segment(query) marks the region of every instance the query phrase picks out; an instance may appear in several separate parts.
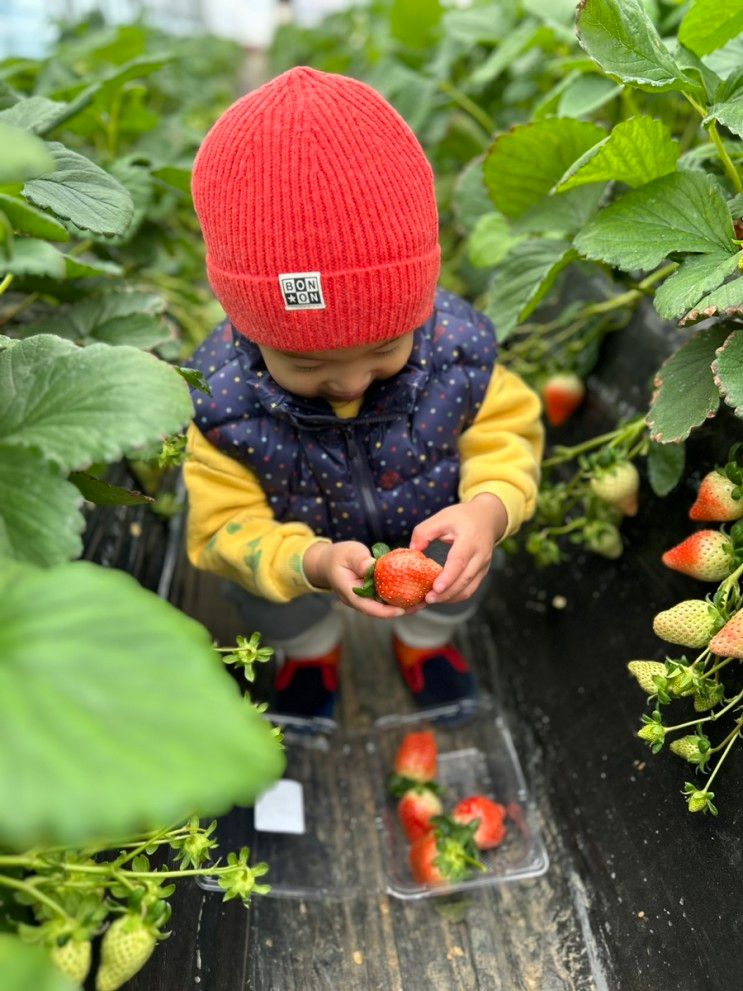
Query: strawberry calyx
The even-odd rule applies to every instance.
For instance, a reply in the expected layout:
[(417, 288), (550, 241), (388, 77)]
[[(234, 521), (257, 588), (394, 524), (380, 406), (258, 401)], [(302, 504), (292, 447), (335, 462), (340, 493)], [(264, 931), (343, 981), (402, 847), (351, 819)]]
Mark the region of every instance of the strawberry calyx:
[(474, 836), (480, 822), (479, 818), (465, 825), (457, 824), (449, 815), (441, 815), (430, 818), (436, 840), (437, 855), (432, 862), (448, 880), (463, 880), (471, 876), (473, 869), (482, 872), (488, 870), (479, 855)]
[(425, 782), (401, 775), (397, 774), (392, 774), (389, 780), (388, 790), (391, 795), (396, 798), (400, 798), (407, 792), (411, 790), (417, 790), (422, 793), (423, 790), (427, 790), (440, 797), (444, 795), (445, 789), (435, 781), (425, 781)]
[(354, 588), (353, 591), (357, 596), (368, 598), (376, 598), (377, 594), (374, 579), (375, 566), (377, 561), (391, 550), (389, 546), (381, 542), (373, 545), (371, 550), (374, 563), (370, 566), (365, 575), (363, 585)]

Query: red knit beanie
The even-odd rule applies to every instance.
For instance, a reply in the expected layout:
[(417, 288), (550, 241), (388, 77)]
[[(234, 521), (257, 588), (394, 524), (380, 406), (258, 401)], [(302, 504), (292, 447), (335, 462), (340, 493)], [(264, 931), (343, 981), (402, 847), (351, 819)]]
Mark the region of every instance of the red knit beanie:
[(212, 125), (193, 162), (192, 193), (207, 248), (207, 272), (212, 289), (234, 326), (254, 342), (282, 350), (310, 351), (359, 346), (397, 337), (416, 328), (431, 315), (440, 267), (440, 251), (433, 171), (416, 136), (396, 110), (372, 87), (352, 78), (300, 66), (283, 73), (238, 100)]

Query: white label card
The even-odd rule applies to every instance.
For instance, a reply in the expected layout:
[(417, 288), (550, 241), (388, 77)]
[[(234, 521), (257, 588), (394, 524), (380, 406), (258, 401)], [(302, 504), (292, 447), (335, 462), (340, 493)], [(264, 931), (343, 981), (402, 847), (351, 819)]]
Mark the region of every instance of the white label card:
[(258, 797), (254, 807), (254, 821), (256, 831), (295, 834), (304, 834), (305, 828), (303, 789), (299, 782), (283, 778)]

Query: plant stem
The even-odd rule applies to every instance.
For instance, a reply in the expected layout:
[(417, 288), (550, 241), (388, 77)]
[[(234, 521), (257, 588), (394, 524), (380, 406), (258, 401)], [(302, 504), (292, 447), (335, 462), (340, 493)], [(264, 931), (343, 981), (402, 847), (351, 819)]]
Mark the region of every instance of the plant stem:
[(558, 453), (543, 462), (543, 467), (548, 468), (572, 459), (578, 454), (609, 442), (616, 442), (624, 435), (631, 439), (637, 432), (639, 428), (645, 428), (644, 417), (640, 416), (630, 421), (622, 427), (608, 433), (593, 438), (573, 447), (560, 448)]
[(717, 150), (726, 172), (732, 183), (735, 192), (739, 193), (743, 192), (743, 183), (739, 174), (735, 166), (729, 156), (719, 135), (717, 128), (717, 122), (713, 120), (708, 127), (708, 133)]
[(74, 921), (60, 905), (48, 896), (27, 882), (0, 874), (0, 885), (8, 887), (23, 892), (44, 904), (65, 920), (70, 923)]
[(468, 97), (448, 81), (444, 80), (439, 82), (439, 89), (451, 97), (453, 101), (461, 107), (481, 126), (489, 141), (491, 140), (496, 127), (495, 122), (475, 103)]
[(709, 716), (687, 722), (669, 727), (665, 727), (666, 733), (674, 731), (710, 721), (715, 721), (721, 717), (743, 699), (743, 690), (726, 706), (721, 710)]
[(736, 728), (731, 731), (720, 744), (710, 749), (709, 753), (714, 753), (719, 751), (723, 749), (728, 743), (733, 736), (740, 731), (741, 727), (740, 721), (736, 724)]
[(12, 282), (14, 278), (14, 273), (8, 273), (2, 280), (0, 283), (0, 296), (8, 289)]
[(737, 728), (731, 737), (727, 745), (705, 785), (705, 790), (709, 790), (710, 786), (736, 740), (740, 734), (743, 728), (743, 724), (739, 724)]
[(13, 318), (28, 308), (40, 298), (40, 294), (35, 292), (30, 294), (23, 300), (17, 304), (0, 313), (0, 326), (6, 324)]
[(708, 671), (704, 672), (704, 676), (707, 677), (717, 673), (717, 672), (730, 663), (735, 659), (730, 657), (718, 664), (714, 667)]

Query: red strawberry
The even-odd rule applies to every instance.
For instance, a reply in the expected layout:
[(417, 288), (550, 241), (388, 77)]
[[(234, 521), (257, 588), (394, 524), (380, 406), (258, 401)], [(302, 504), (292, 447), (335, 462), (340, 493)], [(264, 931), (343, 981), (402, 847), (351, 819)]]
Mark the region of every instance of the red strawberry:
[(376, 597), (389, 604), (403, 608), (411, 608), (423, 602), (427, 593), (431, 590), (435, 579), (443, 570), (442, 566), (421, 552), (405, 548), (400, 548), (390, 551), (386, 544), (373, 545), (372, 552), (375, 562), (365, 577), (364, 585), (353, 589), (354, 593), (363, 597)]
[(743, 517), (743, 498), (734, 499), (732, 493), (740, 488), (724, 474), (718, 471), (712, 471), (703, 478), (698, 491), (696, 500), (690, 510), (689, 515), (691, 519), (699, 521), (733, 521)]
[(445, 816), (435, 818), (436, 828), (414, 841), (409, 852), (410, 865), (414, 879), (419, 882), (437, 886), (445, 885), (449, 882), (464, 880), (470, 876), (473, 870), (486, 870), (485, 866), (480, 861), (472, 839), (471, 827), (458, 826)]
[(562, 373), (553, 375), (547, 380), (542, 389), (542, 395), (546, 416), (551, 426), (559, 426), (566, 422), (581, 403), (585, 395), (585, 387), (583, 381), (576, 375), (572, 373)]
[(613, 464), (614, 465), (591, 478), (590, 486), (595, 495), (603, 502), (621, 511), (624, 515), (631, 516), (637, 515), (638, 507), (639, 475), (634, 465), (628, 461)]
[(501, 843), (505, 835), (505, 823), (506, 809), (502, 804), (497, 803), (482, 795), (476, 795), (459, 801), (452, 812), (452, 819), (463, 826), (473, 822), (479, 823), (474, 834), (474, 841), (477, 847), (482, 850), (494, 848)]
[(443, 805), (435, 791), (426, 785), (418, 785), (406, 791), (398, 804), (397, 810), (399, 819), (410, 843), (432, 830), (431, 817), (440, 815), (443, 811)]
[(734, 564), (733, 541), (720, 531), (702, 530), (695, 533), (662, 555), (662, 562), (670, 568), (704, 581), (721, 581), (732, 572)]
[(390, 784), (390, 791), (399, 798), (407, 789), (418, 783), (432, 783), (436, 777), (437, 765), (437, 746), (434, 734), (429, 731), (407, 733), (396, 753), (394, 764), (394, 772)]
[(709, 644), (710, 650), (718, 656), (727, 657), (733, 657), (743, 660), (743, 610), (735, 614), (712, 639)]

